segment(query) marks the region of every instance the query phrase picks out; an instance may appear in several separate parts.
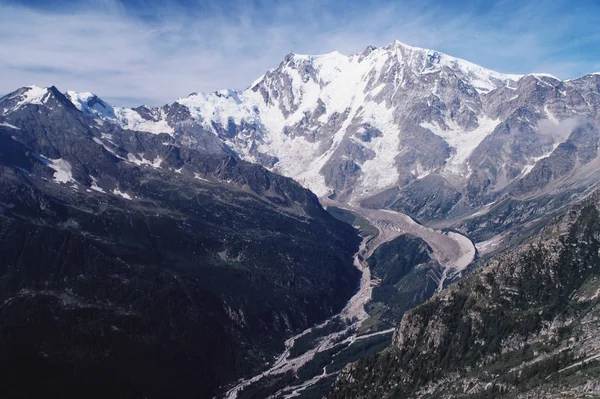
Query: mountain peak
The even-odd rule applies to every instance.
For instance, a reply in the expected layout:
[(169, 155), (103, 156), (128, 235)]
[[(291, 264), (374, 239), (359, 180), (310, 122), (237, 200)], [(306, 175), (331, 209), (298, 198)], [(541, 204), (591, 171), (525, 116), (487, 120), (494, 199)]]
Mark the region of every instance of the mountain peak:
[(525, 76), (531, 76), (537, 78), (547, 78), (555, 80), (561, 81), (563, 80), (551, 74), (547, 73), (531, 73)]
[(293, 60), (296, 55), (295, 53), (290, 51), (284, 58), (283, 62), (286, 63), (292, 60)]
[(377, 47), (370, 45), (366, 47), (360, 55), (362, 57), (368, 56), (371, 53), (377, 49)]
[(19, 96), (19, 102), (16, 107), (18, 108), (26, 104), (43, 104), (48, 99), (49, 89), (45, 87), (41, 87), (34, 85), (26, 86), (18, 90), (12, 98)]
[(381, 48), (388, 51), (401, 49), (409, 52), (430, 53), (434, 53), (443, 54), (434, 50), (410, 45), (403, 42), (399, 40), (394, 40), (393, 42)]
[(46, 87), (42, 87), (34, 85), (30, 85), (21, 88), (1, 98), (3, 113), (4, 115), (17, 110), (27, 105), (48, 105), (49, 102), (56, 103), (70, 107), (74, 105), (54, 86)]
[(67, 98), (81, 111), (84, 104), (88, 107), (94, 107), (97, 105), (102, 108), (110, 109), (110, 105), (100, 98), (95, 94), (91, 92), (83, 92), (67, 91), (66, 94)]
[(401, 40), (395, 40), (388, 46), (391, 47), (401, 47), (409, 49), (424, 50), (423, 48), (416, 47), (412, 46), (400, 41)]
[(330, 58), (349, 58), (343, 54), (338, 51), (332, 51), (332, 52), (320, 54), (299, 54), (292, 52), (288, 53), (284, 59), (284, 64), (293, 61), (311, 61), (319, 59)]
[(73, 105), (82, 112), (92, 116), (110, 119), (115, 119), (115, 115), (114, 108), (96, 95), (90, 92), (83, 92), (67, 91), (66, 96)]

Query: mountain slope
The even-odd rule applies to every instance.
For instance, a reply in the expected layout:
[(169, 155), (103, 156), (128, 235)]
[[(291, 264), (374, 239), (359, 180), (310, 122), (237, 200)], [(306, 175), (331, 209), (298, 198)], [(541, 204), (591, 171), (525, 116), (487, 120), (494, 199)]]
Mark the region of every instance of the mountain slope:
[[(343, 208), (365, 213), (367, 208), (395, 210), (412, 216), (411, 227), (394, 226), (393, 233), (409, 234), (384, 247), (370, 263), (376, 278), (370, 312), (390, 324), (409, 308), (428, 298), (437, 289), (431, 282), (447, 280), (425, 242), (408, 238), (421, 223), (431, 230), (456, 231), (475, 243), (481, 262), (502, 262), (517, 246), (528, 242), (556, 217), (596, 189), (600, 178), (600, 75), (593, 74), (565, 82), (547, 74), (503, 75), (441, 53), (397, 43), (348, 56), (337, 53), (315, 56), (288, 54), (280, 65), (264, 74), (245, 91), (224, 90), (213, 93), (195, 93), (163, 107), (118, 108), (110, 105), (91, 93), (59, 92), (54, 88), (23, 88), (3, 98), (0, 104), (0, 125), (9, 146), (15, 145), (8, 137), (15, 136), (25, 149), (12, 151), (8, 168), (47, 179), (62, 195), (71, 194), (63, 202), (80, 204), (73, 191), (85, 187), (93, 197), (103, 195), (150, 209), (167, 209), (168, 216), (188, 220), (193, 214), (212, 223), (193, 225), (179, 241), (169, 231), (162, 237), (169, 248), (156, 245), (154, 227), (140, 246), (167, 249), (169, 262), (189, 270), (185, 259), (194, 259), (195, 252), (170, 253), (201, 231), (216, 229), (206, 245), (218, 264), (226, 263), (231, 269), (211, 287), (235, 287), (216, 296), (236, 296), (234, 309), (260, 316), (256, 326), (238, 312), (224, 311), (239, 329), (233, 335), (247, 346), (235, 353), (250, 353), (249, 368), (267, 359), (280, 338), (332, 313), (351, 290), (352, 275), (321, 252), (333, 248), (339, 260), (351, 252), (353, 233), (333, 227), (332, 242), (319, 242), (320, 251), (309, 258), (281, 255), (310, 247), (309, 243), (329, 234), (328, 220), (314, 196), (300, 194), (299, 188), (243, 161), (250, 161), (290, 177)], [(460, 348), (447, 352), (449, 358), (425, 358), (434, 371), (428, 376), (415, 375), (403, 363), (394, 367), (414, 379), (403, 390), (414, 394), (426, 378), (438, 378), (438, 365), (462, 367), (463, 345), (473, 337), (461, 334)], [(510, 324), (502, 324), (500, 338), (518, 322), (538, 319), (529, 308), (519, 313), (498, 316)], [(497, 384), (496, 378), (465, 371), (443, 394), (466, 393), (458, 386), (466, 377)], [(301, 238), (289, 241), (276, 234), (256, 242), (263, 232), (281, 231)], [(295, 275), (297, 263), (323, 265), (304, 275)], [(569, 246), (561, 243), (543, 255), (545, 263)], [(260, 272), (248, 271), (240, 254), (250, 254)], [(260, 290), (274, 294), (243, 299), (259, 281)], [(537, 355), (526, 350), (509, 358), (530, 360)], [(534, 261), (526, 263), (546, 283), (544, 272)], [(521, 276), (520, 284), (540, 290), (525, 274)], [(462, 307), (461, 299), (446, 309), (452, 316)], [(451, 277), (461, 278), (474, 254)], [(300, 303), (311, 311), (285, 313)], [(230, 230), (218, 228), (233, 216), (235, 224)], [(467, 355), (469, 364), (477, 362), (482, 351)], [(394, 254), (396, 244), (407, 250), (405, 258)], [(477, 385), (474, 395), (494, 394)], [(332, 285), (344, 292), (341, 297), (325, 288)], [(17, 135), (22, 130), (35, 132), (35, 137)], [(153, 262), (166, 256), (159, 253), (149, 256)], [(325, 299), (314, 299), (313, 290), (323, 293)], [(523, 392), (523, 387), (512, 384), (511, 392)], [(304, 229), (307, 218), (319, 222)], [(272, 269), (282, 263), (284, 275)], [(318, 377), (322, 371), (317, 361), (314, 371)], [(575, 253), (567, 260), (577, 266)], [(231, 275), (244, 281), (232, 284)], [(579, 312), (574, 321), (588, 316)], [(305, 287), (303, 277), (312, 283)]]
[(531, 241), (496, 257), (479, 273), (460, 281), (422, 305), (406, 313), (396, 331), (392, 347), (380, 354), (347, 367), (337, 380), (329, 398), (371, 398), (406, 397), (414, 398), (453, 397), (477, 398), (490, 397), (583, 397), (600, 394), (597, 382), (600, 341), (597, 333), (600, 307), (600, 192), (591, 197), (548, 225)]
[(5, 395), (80, 397), (213, 397), (221, 386), (259, 367), (282, 349), (284, 339), (339, 311), (356, 288), (358, 273), (351, 262), (360, 240), (354, 229), (332, 218), (320, 205), (316, 196), (293, 181), (227, 155), (203, 154), (178, 144), (169, 136), (125, 131), (113, 124), (98, 123), (80, 111), (54, 87), (46, 89), (25, 88), (0, 99), (0, 113), (6, 117), (0, 126), (0, 249), (1, 377)]
[[(466, 218), (509, 200), (550, 202), (553, 211), (582, 197), (588, 187), (598, 184), (598, 147), (600, 132), (600, 74), (593, 74), (565, 82), (546, 74), (517, 75), (501, 74), (435, 51), (408, 46), (397, 41), (382, 48), (369, 47), (361, 53), (346, 56), (336, 52), (318, 56), (288, 54), (280, 65), (265, 74), (243, 92), (224, 90), (210, 94), (195, 93), (163, 107), (114, 108), (89, 94), (67, 93), (74, 104), (85, 113), (126, 128), (168, 133), (184, 145), (206, 152), (232, 154), (295, 179), (321, 197), (328, 196), (342, 202), (374, 208), (387, 208), (406, 213), (420, 221), (435, 223)], [(552, 202), (556, 193), (574, 197)], [(464, 233), (479, 234), (478, 229)]]
[[(381, 174), (394, 168), (394, 159), (400, 148), (384, 148), (390, 145), (399, 147), (397, 129), (402, 127), (403, 113), (413, 106), (424, 106), (429, 99), (423, 96), (424, 90), (445, 80), (439, 88), (443, 96), (451, 95), (442, 86), (458, 85), (461, 77), (465, 78), (464, 89), (458, 93), (463, 97), (485, 92), (518, 79), (519, 75), (503, 75), (437, 52), (410, 47), (398, 42), (381, 49), (369, 48), (362, 53), (347, 57), (336, 52), (320, 56), (306, 56), (290, 53), (278, 67), (268, 72), (245, 92), (223, 91), (211, 94), (193, 94), (172, 105), (156, 109), (149, 115), (141, 115), (156, 123), (151, 128), (177, 134), (177, 125), (182, 122), (199, 121), (208, 129), (212, 129), (237, 153), (249, 160), (260, 162), (265, 155), (270, 163), (276, 157), (275, 171), (297, 178), (322, 196), (332, 189), (339, 191), (347, 188), (350, 176), (340, 175), (332, 170), (342, 152), (354, 152), (350, 160), (359, 164), (365, 181), (371, 182), (360, 187), (362, 191), (382, 188), (395, 183), (398, 176), (387, 178)], [(187, 110), (179, 119), (169, 119), (165, 117), (173, 107), (180, 106)], [(418, 104), (403, 104), (401, 100), (408, 93), (421, 95), (414, 99)], [(72, 94), (76, 104), (82, 103), (82, 110), (95, 109), (86, 105), (81, 96)], [(447, 145), (441, 144), (440, 150), (445, 154), (448, 150)], [(309, 170), (308, 165), (319, 158), (317, 165)], [(130, 112), (119, 109), (113, 115)], [(131, 127), (130, 119), (120, 123)], [(159, 124), (169, 122), (170, 129)], [(443, 143), (439, 139), (431, 138), (434, 142)], [(301, 153), (297, 150), (301, 147), (305, 150)], [(390, 154), (381, 151), (387, 149)]]

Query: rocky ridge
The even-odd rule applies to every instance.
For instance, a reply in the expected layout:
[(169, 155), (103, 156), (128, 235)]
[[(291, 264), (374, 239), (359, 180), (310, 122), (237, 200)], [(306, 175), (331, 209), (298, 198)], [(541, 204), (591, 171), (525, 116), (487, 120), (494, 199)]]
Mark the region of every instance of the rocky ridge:
[(597, 332), (600, 316), (600, 195), (596, 193), (550, 224), (529, 242), (495, 257), (481, 271), (454, 284), (422, 305), (405, 313), (395, 332), (392, 346), (382, 353), (350, 365), (339, 375), (329, 398), (387, 398), (400, 397), (423, 398), (456, 397), (473, 398), (496, 397), (518, 398), (535, 397), (582, 397), (599, 394), (597, 380), (600, 356), (600, 342)]

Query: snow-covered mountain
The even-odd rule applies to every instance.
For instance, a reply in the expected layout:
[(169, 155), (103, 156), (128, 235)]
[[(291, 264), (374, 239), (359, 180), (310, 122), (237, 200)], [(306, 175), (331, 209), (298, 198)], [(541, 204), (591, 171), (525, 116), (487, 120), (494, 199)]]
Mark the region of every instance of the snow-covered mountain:
[[(459, 95), (463, 97), (486, 93), (498, 87), (513, 84), (521, 76), (500, 74), (434, 51), (411, 47), (396, 42), (384, 48), (377, 49), (370, 47), (360, 54), (345, 56), (337, 52), (319, 56), (289, 54), (277, 68), (268, 72), (244, 92), (224, 91), (207, 94), (193, 94), (176, 102), (188, 111), (174, 120), (168, 117), (172, 106), (155, 109), (130, 110), (109, 107), (91, 94), (67, 93), (81, 110), (132, 129), (177, 134), (177, 124), (191, 120), (202, 122), (205, 129), (230, 133), (225, 142), (239, 155), (251, 161), (265, 163), (281, 173), (298, 179), (320, 195), (336, 192), (354, 191), (355, 197), (367, 195), (396, 184), (400, 176), (395, 159), (400, 151), (400, 134), (407, 105), (428, 105), (439, 96), (448, 96), (449, 86), (465, 85)], [(456, 139), (457, 154), (449, 160), (449, 167), (460, 163), (475, 141), (482, 139), (480, 134), (470, 140)], [(413, 169), (408, 173), (420, 177), (436, 165), (425, 158), (411, 162)], [(478, 101), (464, 101), (458, 112), (467, 116), (480, 108)], [(481, 128), (490, 130), (490, 123), (486, 120)], [(470, 121), (461, 121), (466, 130)], [(434, 125), (436, 120), (427, 120)]]
[(224, 90), (212, 93), (195, 93), (163, 107), (140, 107), (133, 109), (114, 107), (90, 93), (66, 92), (76, 107), (103, 122), (115, 123), (126, 129), (173, 135), (185, 145), (207, 152), (231, 153), (295, 179), (319, 195), (373, 207), (390, 207), (423, 219), (433, 219), (472, 213), (507, 196), (535, 196), (556, 186), (591, 184), (598, 166), (597, 156), (600, 113), (600, 75), (593, 74), (565, 82), (546, 74), (516, 75), (501, 74), (435, 51), (408, 46), (397, 41), (383, 48), (369, 47), (361, 53), (346, 56), (336, 52), (317, 56), (288, 54), (278, 67), (267, 72), (243, 92)]
[[(291, 54), (244, 90), (194, 94), (162, 107), (119, 108), (93, 94), (28, 86), (0, 98), (0, 198), (4, 275), (3, 314), (11, 316), (5, 349), (18, 359), (39, 353), (42, 380), (61, 363), (88, 371), (95, 386), (122, 388), (121, 381), (163, 396), (173, 396), (173, 385), (183, 392), (206, 392), (212, 397), (238, 377), (263, 368), (290, 335), (306, 331), (287, 342), (282, 362), (296, 370), (294, 383), (278, 359), (270, 370), (282, 371), (281, 377), (238, 381), (231, 391), (246, 386), (245, 396), (268, 397), (281, 382), (287, 389), (312, 384), (321, 391), (333, 368), (381, 345), (389, 324), (403, 317), (394, 342), (398, 350), (408, 348), (420, 351), (379, 364), (412, 384), (425, 376), (453, 389), (471, 389), (471, 376), (481, 388), (497, 383), (498, 371), (480, 366), (494, 356), (509, 355), (493, 364), (524, 380), (514, 364), (536, 366), (528, 352), (536, 344), (550, 345), (537, 358), (584, 341), (573, 357), (552, 363), (557, 375), (598, 355), (596, 341), (586, 340), (596, 327), (586, 322), (598, 311), (600, 138), (600, 73), (566, 81), (544, 74), (504, 75), (438, 52), (395, 43), (348, 56), (337, 53), (315, 56)], [(353, 374), (343, 373), (334, 397), (353, 397), (344, 392), (348, 385), (355, 395), (401, 386), (395, 381), (372, 380), (371, 364)], [(354, 265), (366, 263), (360, 289), (347, 309), (367, 312), (370, 317), (355, 333), (338, 316), (319, 326), (318, 322), (340, 310), (356, 286)], [(485, 272), (454, 285), (456, 296), (439, 293), (410, 317), (403, 312), (482, 265)], [(15, 393), (28, 386), (46, 392), (46, 386), (31, 383), (30, 361), (19, 368), (8, 362), (8, 381), (20, 369), (24, 379), (13, 382)], [(256, 163), (293, 178), (318, 194), (320, 199), (290, 179), (238, 158)], [(466, 373), (449, 380), (435, 370), (454, 372), (464, 365)], [(520, 335), (522, 325), (542, 339), (534, 342)], [(560, 333), (547, 335), (545, 326), (555, 318)], [(593, 313), (582, 312), (581, 298), (589, 298)], [(360, 227), (365, 240), (358, 254), (359, 238), (352, 226)], [(422, 340), (408, 346), (400, 342), (409, 335)], [(77, 352), (70, 349), (72, 341), (85, 343)], [(569, 336), (570, 324), (582, 330)], [(429, 363), (410, 363), (419, 356)], [(366, 386), (360, 376), (371, 378)]]

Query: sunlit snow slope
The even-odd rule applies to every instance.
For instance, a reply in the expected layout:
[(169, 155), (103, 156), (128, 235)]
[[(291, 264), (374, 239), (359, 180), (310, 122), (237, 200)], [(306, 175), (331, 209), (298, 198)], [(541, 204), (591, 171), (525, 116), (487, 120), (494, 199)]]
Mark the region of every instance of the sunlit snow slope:
[[(68, 92), (68, 96), (79, 109), (105, 122), (116, 123), (126, 128), (156, 133), (164, 132), (179, 138), (184, 144), (209, 152), (229, 152), (296, 179), (319, 195), (374, 207), (392, 207), (419, 217), (440, 217), (467, 212), (494, 201), (506, 194), (531, 195), (556, 185), (565, 174), (548, 176), (543, 170), (550, 163), (565, 163), (561, 153), (579, 129), (586, 129), (597, 138), (600, 75), (592, 74), (572, 81), (562, 81), (548, 74), (515, 75), (501, 74), (436, 51), (412, 47), (397, 41), (383, 48), (369, 47), (361, 53), (346, 56), (337, 52), (316, 56), (289, 54), (277, 68), (270, 70), (244, 91), (223, 90), (212, 93), (195, 93), (163, 107), (142, 107), (131, 109), (112, 107), (92, 94)], [(580, 140), (570, 155), (574, 171), (597, 157), (597, 152), (583, 156), (578, 149), (587, 144)]]

